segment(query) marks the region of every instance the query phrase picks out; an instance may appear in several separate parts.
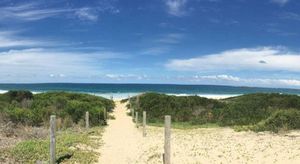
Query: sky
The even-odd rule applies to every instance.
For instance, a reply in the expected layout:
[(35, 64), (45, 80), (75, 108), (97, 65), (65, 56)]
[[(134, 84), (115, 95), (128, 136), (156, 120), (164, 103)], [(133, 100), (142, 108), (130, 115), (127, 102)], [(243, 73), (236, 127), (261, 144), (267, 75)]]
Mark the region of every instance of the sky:
[(300, 88), (300, 2), (296, 0), (153, 0), (91, 0), (87, 1), (73, 0), (0, 0), (0, 83), (36, 83), (59, 82), (88, 83), (156, 83), (179, 84), (200, 84), (246, 86)]

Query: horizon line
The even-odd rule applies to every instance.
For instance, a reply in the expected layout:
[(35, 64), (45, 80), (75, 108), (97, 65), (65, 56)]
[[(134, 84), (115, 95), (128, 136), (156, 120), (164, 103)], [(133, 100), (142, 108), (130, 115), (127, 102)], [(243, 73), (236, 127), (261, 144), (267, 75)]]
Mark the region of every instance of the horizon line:
[(83, 83), (77, 82), (38, 82), (36, 83), (0, 83), (0, 85), (30, 85), (49, 84), (82, 84), (86, 85), (90, 84), (109, 85), (166, 85), (185, 86), (212, 86), (225, 87), (244, 88), (250, 88), (275, 89), (279, 89), (296, 90), (300, 90), (299, 88), (295, 88), (277, 87), (270, 87), (254, 86), (250, 86), (234, 85), (208, 84), (187, 84), (169, 83), (103, 83), (81, 82)]

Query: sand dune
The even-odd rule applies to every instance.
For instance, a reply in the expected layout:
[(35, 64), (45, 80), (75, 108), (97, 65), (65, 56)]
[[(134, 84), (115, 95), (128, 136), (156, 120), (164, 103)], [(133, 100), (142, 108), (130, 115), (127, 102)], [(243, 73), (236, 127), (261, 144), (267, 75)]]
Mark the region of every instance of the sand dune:
[[(186, 130), (172, 129), (171, 161), (175, 164), (218, 163), (235, 163), (239, 164), (246, 163), (261, 164), (278, 163), (287, 164), (300, 163), (300, 131), (294, 131), (288, 134), (283, 134), (279, 135), (266, 132), (262, 133), (246, 132), (236, 132), (229, 128), (205, 128), (201, 129), (192, 129)], [(147, 137), (142, 137), (142, 130), (136, 128), (132, 122), (130, 117), (126, 115), (125, 105), (118, 103), (115, 113), (116, 120), (111, 120), (103, 136), (104, 144), (100, 151), (101, 155), (99, 159), (99, 163), (119, 163), (117, 164), (134, 163), (162, 163), (163, 143), (163, 128), (157, 127), (147, 127)]]

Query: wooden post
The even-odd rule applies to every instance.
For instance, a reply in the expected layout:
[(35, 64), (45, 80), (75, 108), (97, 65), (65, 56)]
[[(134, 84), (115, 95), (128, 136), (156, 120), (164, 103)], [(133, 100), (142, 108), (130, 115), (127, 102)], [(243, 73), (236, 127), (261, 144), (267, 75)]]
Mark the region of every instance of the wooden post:
[(131, 110), (131, 100), (130, 102), (131, 99), (129, 95), (128, 100), (128, 101), (130, 112)]
[(146, 111), (143, 111), (143, 137), (146, 137), (146, 133), (147, 135), (146, 130)]
[(103, 112), (105, 113), (103, 113), (104, 121), (108, 120), (107, 119), (107, 112), (105, 107)]
[(171, 151), (171, 140), (170, 142), (171, 138), (171, 116), (166, 115), (165, 118), (165, 133), (164, 150), (164, 164), (171, 164), (171, 157), (170, 159)]
[(134, 114), (133, 113), (133, 109), (131, 103), (131, 97), (129, 96), (128, 100), (130, 112), (131, 112), (131, 113), (132, 118)]
[(136, 127), (138, 128), (139, 127), (138, 124), (138, 112), (135, 112), (135, 117)]
[[(136, 96), (136, 106), (135, 107), (136, 107), (136, 109), (133, 109), (133, 113), (135, 110), (138, 111), (139, 108), (139, 95)], [(135, 112), (135, 114), (137, 115), (138, 112)], [(138, 116), (135, 116), (136, 117), (136, 120), (137, 120)], [(137, 127), (138, 127), (138, 124)], [(134, 118), (134, 117), (133, 117)], [(136, 122), (137, 122), (137, 121)]]
[(137, 110), (140, 108), (139, 101), (140, 98), (138, 94), (137, 96), (136, 100), (136, 104)]
[(134, 114), (134, 109), (132, 107), (132, 112), (131, 117), (132, 115), (132, 119), (134, 122), (134, 117), (135, 119)]
[(55, 164), (56, 162), (56, 117), (55, 115), (51, 115), (50, 118), (50, 164)]
[(89, 112), (86, 112), (85, 116), (86, 128), (87, 130), (89, 127)]

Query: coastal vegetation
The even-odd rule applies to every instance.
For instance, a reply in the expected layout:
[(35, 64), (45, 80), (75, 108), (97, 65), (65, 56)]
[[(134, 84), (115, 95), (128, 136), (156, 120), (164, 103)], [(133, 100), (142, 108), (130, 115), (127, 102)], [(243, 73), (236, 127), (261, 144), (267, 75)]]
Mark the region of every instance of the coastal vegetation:
[(196, 96), (183, 96), (181, 97), (155, 93), (148, 93), (138, 96), (140, 98), (134, 97), (129, 100), (131, 105), (140, 115), (143, 111), (147, 111), (147, 119), (150, 124), (159, 124), (163, 122), (164, 115), (172, 115), (172, 121), (176, 123), (176, 124), (181, 123), (185, 125), (189, 124), (193, 126), (197, 125), (201, 126), (215, 124), (219, 126), (231, 126), (239, 130), (245, 130), (264, 131), (266, 130), (276, 132), (283, 130), (300, 129), (300, 97), (296, 95), (289, 95), (273, 93), (261, 93), (244, 95), (221, 100), (216, 100), (204, 98)]
[(114, 107), (113, 101), (100, 97), (91, 95), (78, 93), (58, 92), (48, 92), (44, 93), (34, 94), (28, 91), (10, 91), (0, 95), (0, 112), (1, 118), (12, 122), (16, 124), (21, 124), (31, 126), (38, 126), (47, 125), (51, 114), (55, 114), (62, 124), (62, 128), (66, 128), (70, 127), (74, 124), (79, 124), (83, 121), (85, 112), (89, 112), (90, 118), (90, 123), (92, 126), (95, 125), (103, 124), (104, 118), (104, 108), (108, 111), (112, 110)]
[[(95, 151), (100, 145), (99, 138), (93, 138), (93, 136), (101, 136), (103, 132), (103, 128), (99, 127), (94, 127), (86, 131), (81, 129), (75, 128), (71, 128), (57, 133), (56, 142), (57, 163), (92, 163), (96, 161), (99, 154)], [(36, 138), (28, 139), (18, 143), (13, 147), (9, 149), (0, 149), (0, 164), (1, 162), (1, 157), (6, 155), (6, 158), (11, 158), (8, 160), (12, 163), (35, 163), (40, 160), (43, 163), (49, 163), (49, 145), (50, 145), (48, 136), (42, 138)]]
[[(111, 112), (115, 105), (113, 101), (100, 97), (86, 94), (62, 92), (49, 92), (33, 94), (29, 91), (10, 91), (4, 94), (0, 94), (0, 163), (34, 163), (37, 161), (47, 161), (49, 158), (49, 131), (48, 133), (50, 115), (56, 114), (57, 138), (57, 161), (69, 159), (63, 163), (90, 163), (97, 159), (97, 153), (92, 151), (93, 147), (99, 145), (99, 139), (96, 141), (91, 138), (91, 136), (100, 137), (103, 130), (102, 125), (106, 124), (104, 117), (104, 111)], [(89, 121), (92, 128), (87, 130), (84, 127), (85, 120), (84, 119), (86, 112), (89, 112)], [(1, 140), (6, 141), (6, 143), (1, 142)]]

